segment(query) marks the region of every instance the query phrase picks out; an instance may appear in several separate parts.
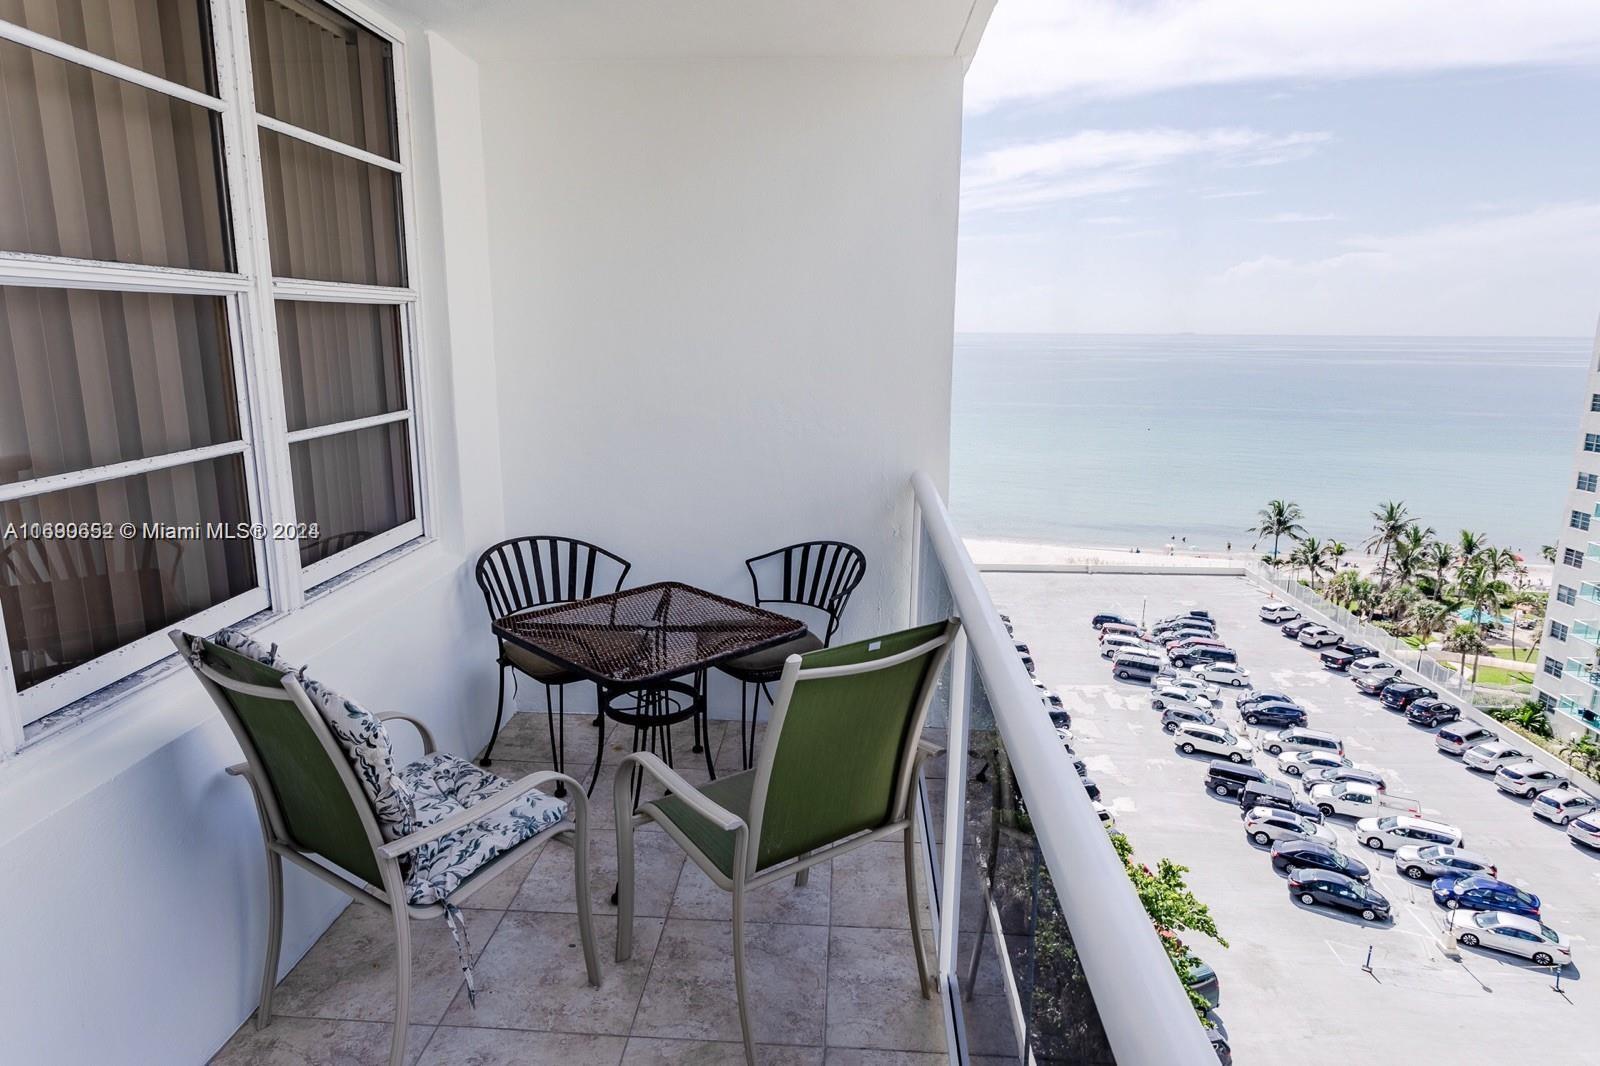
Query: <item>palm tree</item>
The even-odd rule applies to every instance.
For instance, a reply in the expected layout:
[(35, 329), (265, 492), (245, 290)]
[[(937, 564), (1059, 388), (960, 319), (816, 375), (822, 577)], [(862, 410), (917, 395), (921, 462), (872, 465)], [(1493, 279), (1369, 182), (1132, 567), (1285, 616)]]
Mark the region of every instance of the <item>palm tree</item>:
[(1367, 551), (1381, 550), (1382, 555), (1378, 569), (1380, 581), (1387, 581), (1390, 552), (1409, 523), (1409, 515), (1403, 502), (1389, 501), (1370, 514), (1374, 522), (1374, 533), (1364, 544)]
[(1575, 768), (1586, 773), (1593, 772), (1596, 767), (1600, 765), (1600, 744), (1593, 733), (1585, 731), (1583, 735), (1574, 739), (1570, 738), (1558, 748), (1557, 754)]
[(1285, 537), (1298, 542), (1306, 532), (1300, 521), (1304, 515), (1297, 504), (1280, 499), (1275, 499), (1259, 512), (1257, 525), (1246, 531), (1256, 535), (1255, 544), (1268, 537), (1272, 538), (1271, 564), (1277, 565), (1280, 538)]
[(1403, 530), (1394, 543), (1394, 557), (1395, 579), (1397, 583), (1410, 583), (1425, 564), (1425, 553), (1434, 532), (1431, 527), (1424, 527), (1419, 523), (1412, 523)]
[(1369, 617), (1378, 597), (1378, 586), (1370, 579), (1357, 575), (1350, 585), (1349, 596), (1349, 609), (1364, 618)]
[(1336, 571), (1341, 567), (1344, 558), (1348, 553), (1348, 546), (1342, 541), (1334, 540), (1327, 543), (1327, 551), (1330, 567)]
[(1461, 653), (1460, 665), (1461, 675), (1464, 681), (1467, 675), (1466, 659), (1468, 654), (1478, 654), (1486, 646), (1478, 625), (1470, 623), (1460, 623), (1454, 627), (1444, 641), (1444, 650)]
[[(1510, 586), (1491, 575), (1487, 562), (1487, 553), (1481, 553), (1472, 564), (1464, 569), (1458, 578), (1458, 589), (1461, 596), (1473, 612), (1474, 622), (1480, 629), (1484, 627), (1486, 618), (1491, 618), (1497, 615), (1511, 592)], [(1481, 648), (1474, 653), (1474, 677), (1478, 658)]]
[(1464, 567), (1472, 563), (1481, 552), (1488, 546), (1486, 537), (1482, 534), (1462, 529), (1459, 534), (1456, 548), (1458, 565)]
[(1319, 576), (1327, 567), (1327, 548), (1317, 537), (1306, 537), (1297, 547), (1290, 558), (1291, 564), (1305, 567), (1308, 572), (1309, 581), (1313, 589), (1317, 589)]
[(1325, 594), (1329, 599), (1348, 610), (1355, 611), (1355, 585), (1361, 578), (1358, 571), (1352, 569), (1338, 570), (1330, 580), (1325, 589)]
[(1546, 562), (1554, 564), (1556, 557), (1556, 546), (1547, 544), (1540, 547), (1540, 555)]
[(1454, 552), (1450, 545), (1440, 541), (1430, 543), (1424, 553), (1424, 565), (1432, 571), (1433, 581), (1432, 596), (1441, 601), (1445, 598), (1448, 585), (1448, 574), (1454, 560)]
[(1425, 647), (1432, 633), (1443, 628), (1449, 616), (1449, 610), (1443, 604), (1427, 599), (1419, 599), (1412, 603), (1404, 619), (1405, 626), (1416, 636), (1420, 638), (1420, 650)]

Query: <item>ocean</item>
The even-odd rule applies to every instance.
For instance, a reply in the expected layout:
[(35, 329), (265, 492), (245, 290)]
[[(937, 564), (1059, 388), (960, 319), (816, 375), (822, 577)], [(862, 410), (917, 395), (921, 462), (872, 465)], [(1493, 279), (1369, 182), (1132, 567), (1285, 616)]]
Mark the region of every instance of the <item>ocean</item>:
[(1451, 540), (1464, 527), (1532, 557), (1562, 529), (1581, 411), (1588, 410), (1587, 369), (1592, 344), (1588, 338), (1490, 338), (961, 334), (955, 339), (950, 510), (965, 535), (1113, 548), (1161, 547), (1170, 541), (1205, 550), (1248, 548), (1257, 511), (1274, 497), (1297, 502), (1311, 535), (1344, 540), (1354, 552), (1370, 532), (1370, 514), (1383, 500), (1402, 500), (1416, 518)]

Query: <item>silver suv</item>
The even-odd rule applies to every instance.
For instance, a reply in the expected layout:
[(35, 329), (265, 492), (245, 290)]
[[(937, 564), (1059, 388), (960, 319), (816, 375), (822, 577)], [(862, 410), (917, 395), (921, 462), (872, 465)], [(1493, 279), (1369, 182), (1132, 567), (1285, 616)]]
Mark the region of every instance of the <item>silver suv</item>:
[(1169, 735), (1175, 733), (1179, 727), (1192, 723), (1216, 725), (1217, 721), (1213, 713), (1209, 710), (1178, 705), (1167, 706), (1162, 715), (1161, 724), (1162, 730)]

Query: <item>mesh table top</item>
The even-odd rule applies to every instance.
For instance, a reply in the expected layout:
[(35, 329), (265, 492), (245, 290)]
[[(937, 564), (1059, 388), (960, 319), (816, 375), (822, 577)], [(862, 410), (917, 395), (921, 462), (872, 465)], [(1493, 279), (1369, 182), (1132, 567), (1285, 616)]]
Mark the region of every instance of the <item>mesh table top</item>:
[(507, 641), (554, 660), (597, 681), (617, 685), (642, 685), (675, 677), (796, 639), (806, 632), (805, 624), (793, 618), (755, 607), (679, 582), (662, 582), (577, 601), (516, 613), (495, 621), (494, 631)]

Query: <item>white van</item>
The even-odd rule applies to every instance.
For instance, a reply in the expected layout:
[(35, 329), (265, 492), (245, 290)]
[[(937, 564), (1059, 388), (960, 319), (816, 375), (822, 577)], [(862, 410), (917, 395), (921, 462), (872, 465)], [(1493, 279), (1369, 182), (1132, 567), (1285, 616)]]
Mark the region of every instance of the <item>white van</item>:
[(1113, 662), (1113, 676), (1119, 680), (1132, 681), (1154, 681), (1164, 665), (1155, 654), (1137, 650), (1125, 649), (1117, 654)]
[(1349, 666), (1348, 671), (1353, 679), (1391, 677), (1399, 677), (1402, 673), (1398, 666), (1380, 658), (1368, 658), (1357, 661)]
[(1135, 637), (1124, 635), (1113, 635), (1101, 641), (1101, 657), (1112, 661), (1121, 650), (1151, 651), (1150, 647), (1144, 642)]

